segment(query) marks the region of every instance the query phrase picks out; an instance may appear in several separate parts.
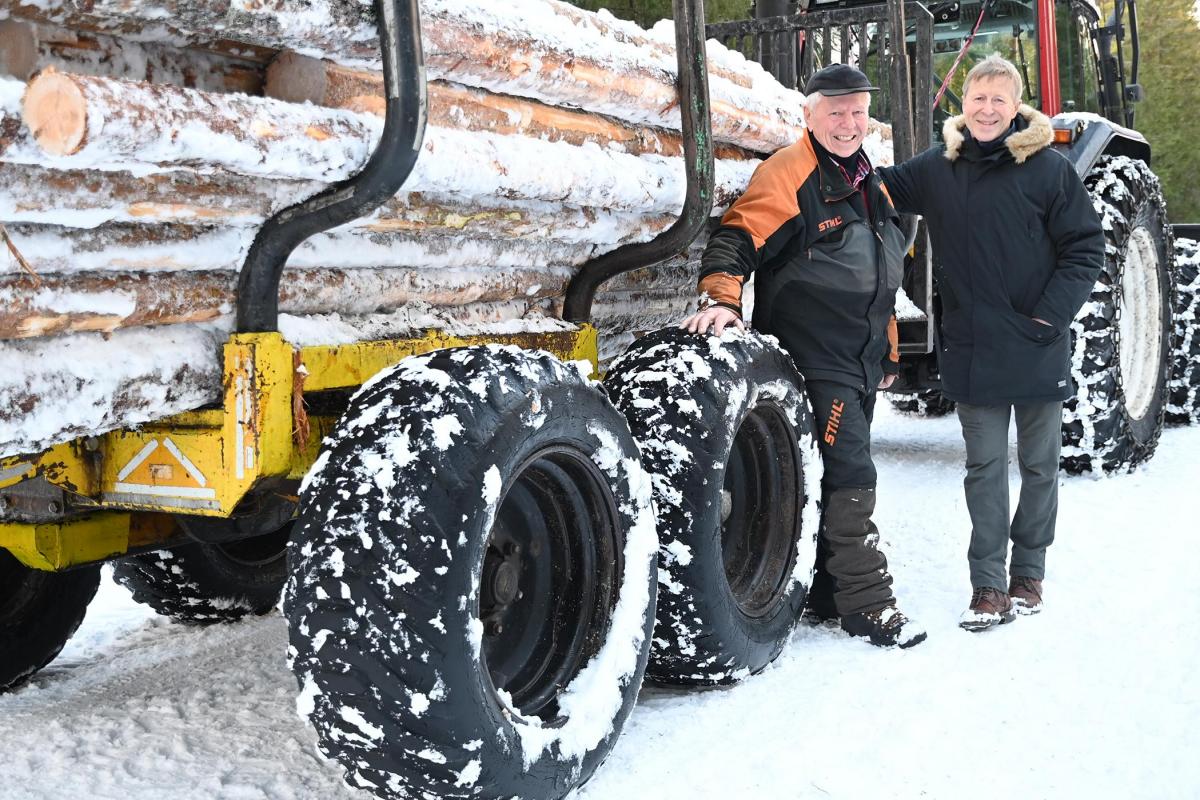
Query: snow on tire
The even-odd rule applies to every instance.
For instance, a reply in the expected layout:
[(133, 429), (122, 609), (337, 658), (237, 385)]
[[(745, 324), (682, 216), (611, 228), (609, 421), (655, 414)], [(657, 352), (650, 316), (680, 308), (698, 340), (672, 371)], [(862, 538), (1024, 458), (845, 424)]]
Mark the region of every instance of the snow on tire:
[(549, 354), (489, 345), (455, 349), (407, 359), (362, 386), (304, 482), (284, 606), (290, 627), (289, 660), (301, 687), (298, 709), (314, 724), (322, 752), (342, 764), (349, 783), (387, 798), (559, 798), (588, 779), (610, 750), (635, 702), (648, 656), (654, 615), (656, 538), (650, 486), (626, 423), (597, 387)]
[(780, 653), (801, 613), (815, 563), (821, 464), (802, 378), (774, 338), (732, 331), (719, 338), (664, 328), (637, 341), (613, 365), (604, 381), (618, 407), (626, 414), (653, 483), (660, 538), (658, 619), (647, 677), (661, 683), (692, 685), (727, 684), (760, 671)]
[(1086, 182), (1103, 225), (1105, 237), (1105, 264), (1089, 299), (1072, 324), (1072, 373), (1077, 393), (1064, 404), (1062, 466), (1070, 473), (1125, 471), (1151, 458), (1163, 427), (1170, 360), (1173, 246), (1159, 181), (1144, 162), (1122, 156), (1102, 157)]
[(114, 579), (130, 591), (134, 600), (177, 622), (201, 625), (237, 621), (248, 615), (262, 615), (270, 613), (277, 607), (287, 575), (286, 546), (292, 526), (288, 525), (278, 532), (222, 544), (194, 544), (127, 557), (114, 564)]
[(60, 573), (40, 571), (25, 566), (5, 549), (0, 549), (0, 692), (20, 686), (56, 656), (82, 622), (88, 605), (97, 591), (100, 577), (100, 566), (87, 566)]
[(953, 412), (957, 403), (944, 397), (940, 391), (935, 389), (917, 391), (910, 394), (902, 394), (884, 393), (889, 402), (896, 410), (909, 415), (932, 418), (945, 416)]
[(1166, 419), (1169, 423), (1186, 424), (1200, 422), (1200, 242), (1190, 239), (1177, 238), (1175, 242), (1176, 294), (1171, 374)]

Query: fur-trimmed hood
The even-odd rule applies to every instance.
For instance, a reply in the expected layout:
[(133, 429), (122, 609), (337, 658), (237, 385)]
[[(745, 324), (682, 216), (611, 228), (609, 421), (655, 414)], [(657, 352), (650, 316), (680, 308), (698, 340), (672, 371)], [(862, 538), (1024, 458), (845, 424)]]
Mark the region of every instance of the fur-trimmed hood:
[[(1021, 164), (1031, 156), (1050, 145), (1053, 140), (1053, 129), (1049, 118), (1030, 106), (1023, 104), (1018, 108), (1018, 115), (1028, 123), (1024, 129), (1011, 133), (1004, 142), (1017, 164)], [(965, 115), (959, 115), (946, 120), (943, 127), (943, 136), (945, 143), (945, 157), (952, 162), (959, 156), (966, 137), (963, 131), (967, 128)]]

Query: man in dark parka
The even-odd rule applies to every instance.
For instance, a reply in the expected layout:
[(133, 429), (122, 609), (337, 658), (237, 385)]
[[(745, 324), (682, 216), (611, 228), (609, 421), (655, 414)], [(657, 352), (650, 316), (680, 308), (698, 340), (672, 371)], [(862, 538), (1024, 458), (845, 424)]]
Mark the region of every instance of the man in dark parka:
[[(976, 65), (965, 79), (962, 114), (944, 125), (945, 149), (935, 148), (881, 174), (898, 210), (923, 214), (929, 229), (942, 308), (938, 356), (944, 396), (956, 402), (966, 447), (967, 471), (964, 487), (973, 530), (968, 555), (973, 594), (960, 626), (977, 631), (1014, 619), (1014, 613), (1035, 613), (1041, 609), (1046, 548), (1053, 542), (1057, 512), (1057, 486), (1062, 402), (1074, 393), (1070, 371), (1070, 324), (1090, 293), (1103, 264), (1104, 240), (1100, 222), (1081, 180), (1068, 160), (1049, 147), (1053, 133), (1048, 117), (1021, 103), (1022, 80), (1015, 66), (995, 54)], [(1008, 431), (1012, 416), (1016, 419), (1021, 490), (1015, 516), (1009, 518)], [(1006, 552), (1012, 540), (1011, 564), (1006, 576)]]

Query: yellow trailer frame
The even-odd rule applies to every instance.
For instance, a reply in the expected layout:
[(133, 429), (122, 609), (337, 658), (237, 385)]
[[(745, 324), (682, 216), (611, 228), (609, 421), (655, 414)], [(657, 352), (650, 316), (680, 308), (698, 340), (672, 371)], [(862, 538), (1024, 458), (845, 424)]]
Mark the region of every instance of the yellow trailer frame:
[(112, 558), (168, 540), (175, 534), (174, 514), (228, 518), (259, 482), (268, 478), (301, 479), (317, 457), (321, 441), (337, 421), (331, 417), (310, 417), (311, 435), (298, 435), (296, 401), (306, 393), (354, 388), (408, 356), (465, 345), (504, 344), (549, 351), (564, 361), (586, 360), (595, 374), (598, 357), (596, 329), (588, 324), (566, 331), (459, 337), (433, 331), (417, 338), (295, 348), (278, 333), (234, 334), (223, 347), (223, 399), (220, 407), (187, 412), (132, 429), (118, 430), (57, 445), (33, 456), (14, 456), (0, 460), (0, 511), (7, 506), (5, 492), (37, 478), (68, 493), (76, 516), (40, 523), (0, 521), (0, 546), (30, 568), (55, 571)]

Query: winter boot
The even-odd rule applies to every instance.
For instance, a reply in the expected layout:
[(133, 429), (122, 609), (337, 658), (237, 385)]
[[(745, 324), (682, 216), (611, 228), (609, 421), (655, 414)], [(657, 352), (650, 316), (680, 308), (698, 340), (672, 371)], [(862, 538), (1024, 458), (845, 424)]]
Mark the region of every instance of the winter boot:
[(970, 606), (961, 616), (959, 625), (963, 629), (974, 632), (985, 630), (1012, 621), (1015, 617), (1012, 601), (1007, 593), (991, 587), (980, 587), (973, 590)]
[(846, 615), (841, 618), (841, 628), (852, 636), (867, 637), (871, 644), (882, 647), (897, 646), (902, 649), (909, 648), (927, 639), (927, 633), (922, 627), (910, 620), (893, 605), (877, 610)]
[(1008, 592), (1011, 598), (1015, 612), (1019, 615), (1031, 615), (1039, 613), (1042, 608), (1042, 580), (1025, 577), (1015, 576), (1011, 578)]

